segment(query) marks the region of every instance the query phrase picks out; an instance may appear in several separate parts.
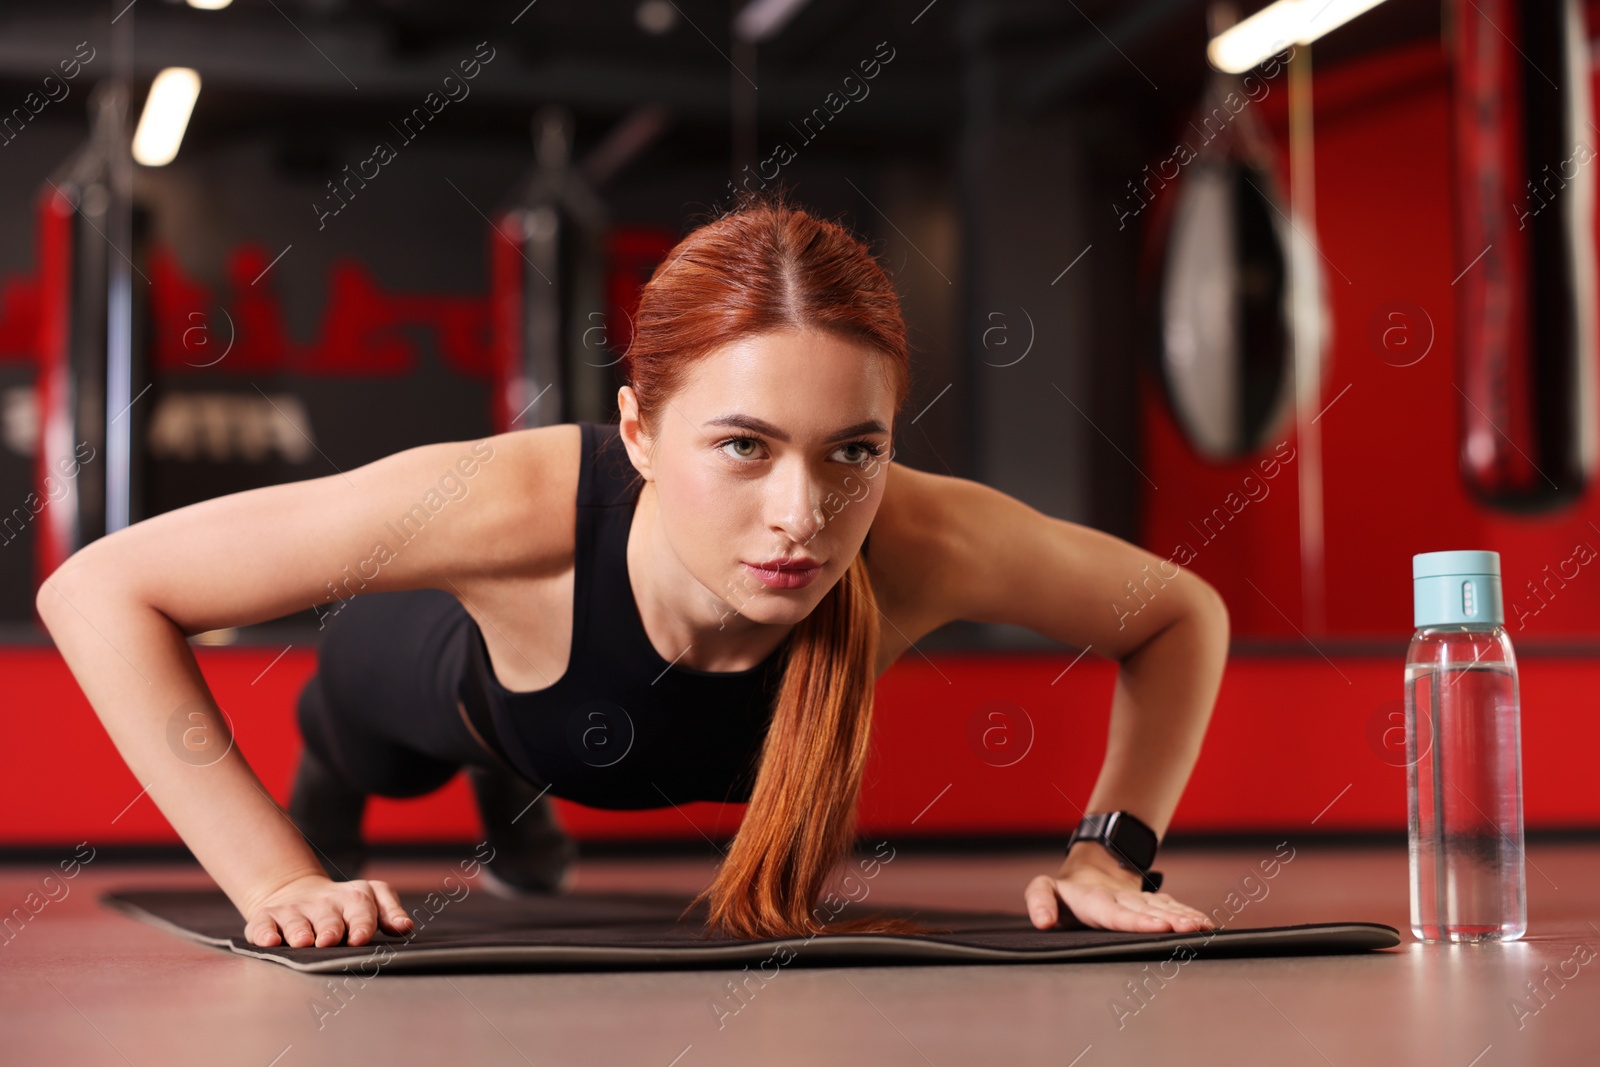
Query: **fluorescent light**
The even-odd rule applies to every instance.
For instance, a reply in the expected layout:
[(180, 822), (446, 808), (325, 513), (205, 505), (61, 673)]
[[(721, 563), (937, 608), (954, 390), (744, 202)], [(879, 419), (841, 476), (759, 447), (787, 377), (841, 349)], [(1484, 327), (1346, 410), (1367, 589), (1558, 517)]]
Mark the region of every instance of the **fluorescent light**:
[(233, 0), (187, 0), (188, 5), (194, 8), (204, 10), (219, 10), (228, 6)]
[(1241, 73), (1250, 69), (1291, 42), (1298, 42), (1304, 17), (1300, 0), (1279, 0), (1218, 35), (1208, 44), (1207, 55), (1213, 66), (1228, 73)]
[(1379, 4), (1383, 0), (1277, 0), (1272, 4), (1213, 38), (1206, 49), (1212, 66), (1229, 73), (1243, 73), (1290, 44), (1308, 44)]
[(200, 78), (194, 69), (176, 67), (163, 69), (153, 81), (133, 139), (132, 148), (134, 159), (144, 166), (163, 166), (175, 157), (200, 88)]
[(739, 37), (750, 42), (760, 42), (776, 35), (782, 30), (800, 9), (804, 7), (808, 0), (752, 0), (735, 15), (734, 28)]

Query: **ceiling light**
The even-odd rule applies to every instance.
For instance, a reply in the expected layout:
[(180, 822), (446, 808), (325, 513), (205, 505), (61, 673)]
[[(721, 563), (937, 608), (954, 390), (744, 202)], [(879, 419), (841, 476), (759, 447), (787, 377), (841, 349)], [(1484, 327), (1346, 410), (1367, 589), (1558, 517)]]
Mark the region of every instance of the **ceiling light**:
[(1379, 4), (1383, 0), (1277, 0), (1272, 4), (1215, 37), (1208, 43), (1207, 56), (1214, 67), (1229, 73), (1243, 73), (1291, 44), (1308, 44)]
[(133, 139), (132, 152), (135, 160), (145, 166), (161, 166), (170, 162), (176, 155), (200, 88), (200, 78), (194, 69), (173, 67), (162, 70), (153, 81)]

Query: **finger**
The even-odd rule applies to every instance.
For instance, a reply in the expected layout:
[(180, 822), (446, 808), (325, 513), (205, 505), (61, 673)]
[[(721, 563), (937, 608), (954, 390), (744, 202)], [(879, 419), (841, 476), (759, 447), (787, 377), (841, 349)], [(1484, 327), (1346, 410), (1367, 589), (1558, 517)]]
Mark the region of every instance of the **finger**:
[(323, 907), (314, 917), (316, 936), (315, 943), (316, 947), (325, 947), (339, 944), (344, 939), (346, 928), (343, 916), (339, 911), (329, 907)]
[(1145, 893), (1146, 899), (1152, 904), (1179, 912), (1189, 913), (1189, 915), (1203, 915), (1203, 912), (1198, 912), (1169, 894), (1163, 893)]
[(377, 914), (375, 902), (369, 894), (363, 893), (345, 907), (344, 918), (348, 930), (347, 943), (352, 946), (364, 944), (372, 937), (377, 925)]
[(285, 946), (299, 948), (312, 946), (315, 941), (315, 931), (310, 921), (303, 914), (291, 911), (279, 916), (275, 915), (274, 918), (281, 929)]
[(1183, 923), (1186, 929), (1205, 929), (1214, 928), (1215, 924), (1211, 917), (1189, 908), (1183, 908), (1174, 912), (1174, 923)]
[(1144, 903), (1151, 913), (1171, 922), (1173, 929), (1190, 928), (1200, 921), (1201, 916), (1192, 909), (1171, 900), (1154, 900), (1147, 895)]
[(1169, 908), (1158, 908), (1148, 913), (1158, 918), (1170, 929), (1177, 932), (1191, 931), (1201, 928), (1203, 919), (1187, 912)]
[(1210, 921), (1210, 916), (1206, 913), (1183, 903), (1177, 900), (1165, 892), (1159, 892), (1150, 895), (1152, 900), (1172, 907), (1184, 913)]
[(1192, 931), (1206, 929), (1212, 925), (1210, 918), (1194, 909), (1175, 902), (1159, 902), (1151, 902), (1156, 914), (1160, 915), (1169, 925), (1172, 930), (1179, 932)]
[(1029, 882), (1025, 890), (1025, 901), (1030, 918), (1036, 928), (1047, 929), (1055, 925), (1058, 918), (1058, 910), (1055, 880), (1047, 875), (1040, 875)]
[(1104, 929), (1137, 932), (1157, 932), (1171, 928), (1165, 919), (1136, 907), (1130, 907), (1113, 898), (1108, 894), (1095, 894), (1084, 897), (1074, 904), (1074, 911), (1085, 923)]
[(1159, 931), (1172, 929), (1172, 917), (1156, 910), (1144, 907), (1128, 907), (1123, 904), (1121, 915), (1127, 924), (1118, 928), (1130, 930)]
[(1143, 906), (1155, 912), (1163, 914), (1191, 914), (1193, 911), (1169, 899), (1164, 900), (1151, 894), (1140, 893), (1140, 902)]
[(1175, 923), (1182, 922), (1186, 928), (1206, 928), (1213, 925), (1210, 916), (1163, 894), (1158, 894), (1150, 896), (1149, 903), (1173, 917)]
[(1139, 932), (1160, 932), (1174, 929), (1173, 922), (1170, 918), (1152, 912), (1134, 911), (1125, 908), (1113, 922), (1111, 928)]
[(277, 925), (270, 917), (263, 914), (259, 914), (246, 926), (245, 935), (247, 942), (258, 947), (275, 947), (280, 941)]
[(413, 925), (413, 921), (402, 905), (397, 894), (387, 882), (371, 880), (370, 884), (378, 905), (379, 920), (386, 932), (396, 935), (403, 935), (409, 932)]

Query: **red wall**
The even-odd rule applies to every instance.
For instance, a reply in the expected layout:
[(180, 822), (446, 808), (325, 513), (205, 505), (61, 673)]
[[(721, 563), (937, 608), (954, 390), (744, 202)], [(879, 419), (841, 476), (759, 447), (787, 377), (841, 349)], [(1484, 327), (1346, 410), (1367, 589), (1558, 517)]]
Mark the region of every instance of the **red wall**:
[[(878, 685), (877, 726), (860, 816), (862, 833), (899, 834), (1066, 833), (1089, 794), (1103, 753), (1115, 665), (1090, 653), (1063, 675), (1071, 656), (940, 656), (937, 671), (919, 657), (903, 657)], [(1402, 830), (1405, 824), (1404, 770), (1380, 736), (1399, 707), (1402, 671), (1396, 659), (1336, 657), (1333, 664), (1312, 653), (1288, 658), (1236, 657), (1229, 664), (1201, 758), (1172, 825), (1175, 830), (1236, 830), (1289, 828)], [(0, 776), (1, 845), (176, 841), (174, 833), (121, 759), (59, 656), (50, 648), (0, 651), (0, 669), (9, 685), (6, 773)], [(1600, 749), (1600, 718), (1583, 712), (1600, 676), (1592, 660), (1532, 658), (1522, 662), (1524, 777), (1528, 826), (1595, 826), (1598, 804), (1579, 756)], [(197, 659), (214, 694), (234, 725), (237, 741), (269, 791), (284, 804), (300, 742), (292, 714), (299, 687), (315, 668), (313, 651), (295, 648), (273, 663), (280, 650), (197, 648)], [(646, 812), (609, 812), (558, 802), (569, 826), (581, 838), (684, 838), (733, 832), (742, 807), (704, 803)], [(456, 838), (476, 833), (476, 818), (462, 777), (420, 800), (374, 800), (367, 829), (375, 840)], [(974, 744), (974, 721), (1005, 724), (1020, 756), (1009, 762), (1000, 738), (991, 734), (987, 750)], [(1553, 711), (1573, 708), (1570, 722)]]

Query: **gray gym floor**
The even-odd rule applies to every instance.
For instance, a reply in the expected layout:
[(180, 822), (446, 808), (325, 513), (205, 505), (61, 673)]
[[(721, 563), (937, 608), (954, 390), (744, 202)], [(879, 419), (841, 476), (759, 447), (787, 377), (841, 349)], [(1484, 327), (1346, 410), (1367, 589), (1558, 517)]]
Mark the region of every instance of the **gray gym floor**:
[[(1159, 865), (1177, 898), (1207, 910), (1234, 907), (1233, 927), (1332, 921), (1377, 921), (1399, 928), (1405, 941), (1393, 951), (1347, 956), (1188, 961), (1182, 964), (1103, 963), (837, 968), (788, 966), (738, 1001), (728, 991), (734, 971), (448, 976), (382, 975), (333, 996), (327, 980), (187, 942), (97, 905), (104, 888), (209, 885), (197, 866), (90, 863), (0, 951), (0, 1061), (8, 1065), (226, 1065), (289, 1067), (312, 1064), (639, 1065), (646, 1067), (807, 1064), (1121, 1064), (1550, 1065), (1600, 1062), (1600, 844), (1536, 843), (1528, 847), (1529, 935), (1515, 944), (1465, 946), (1421, 945), (1409, 933), (1405, 848), (1321, 844), (1291, 839), (1295, 857), (1270, 880), (1245, 881), (1274, 848), (1167, 849)], [(910, 846), (880, 871), (862, 905), (908, 903), (1017, 910), (1028, 878), (1054, 869), (1054, 854), (920, 855)], [(701, 859), (594, 859), (581, 862), (575, 889), (699, 889), (712, 867)], [(368, 874), (395, 882), (411, 907), (454, 866), (443, 861), (374, 863)], [(0, 903), (9, 913), (54, 867), (0, 866)], [(1128, 989), (1144, 978), (1142, 1000)]]

